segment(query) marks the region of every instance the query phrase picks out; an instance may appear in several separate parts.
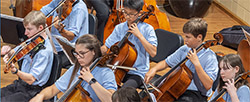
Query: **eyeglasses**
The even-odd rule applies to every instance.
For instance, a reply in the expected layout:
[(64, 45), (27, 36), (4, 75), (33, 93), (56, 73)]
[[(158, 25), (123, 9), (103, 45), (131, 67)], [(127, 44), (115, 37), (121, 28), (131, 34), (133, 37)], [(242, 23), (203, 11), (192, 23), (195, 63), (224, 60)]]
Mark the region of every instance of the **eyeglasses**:
[(77, 53), (73, 48), (71, 51), (72, 55), (73, 55), (77, 58), (78, 55), (80, 58), (84, 58), (86, 56), (83, 56), (91, 50), (85, 51), (87, 52)]
[(128, 14), (123, 8), (122, 13), (125, 14), (127, 16), (132, 17), (137, 16), (135, 15), (139, 14), (139, 12), (135, 14)]

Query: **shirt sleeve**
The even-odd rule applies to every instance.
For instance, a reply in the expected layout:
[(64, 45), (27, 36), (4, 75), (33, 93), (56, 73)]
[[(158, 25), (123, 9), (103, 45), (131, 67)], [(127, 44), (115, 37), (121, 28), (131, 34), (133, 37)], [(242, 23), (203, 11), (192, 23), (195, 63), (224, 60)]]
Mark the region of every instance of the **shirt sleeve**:
[(70, 24), (69, 22), (69, 28), (66, 29), (65, 27), (65, 29), (74, 33), (75, 36), (79, 36), (80, 34), (79, 35), (83, 22), (89, 22), (85, 20), (89, 20), (85, 17), (88, 17), (87, 13), (88, 15), (87, 11), (86, 13), (84, 9), (79, 9), (75, 8), (74, 11), (72, 11), (70, 15), (71, 15), (69, 20)]
[(245, 85), (241, 86), (239, 89), (238, 87), (237, 94), (240, 101), (241, 102), (250, 102), (250, 91), (248, 86)]
[[(102, 75), (104, 80), (102, 84), (102, 86), (106, 89), (117, 90), (117, 83), (116, 82), (114, 73), (110, 70), (110, 71), (105, 72), (107, 73), (103, 73), (103, 75)], [(107, 70), (109, 70), (108, 68)]]
[(211, 54), (205, 54), (207, 55), (206, 58), (207, 60), (204, 62), (207, 63), (202, 65), (202, 66), (204, 70), (213, 81), (215, 81), (216, 80), (219, 68), (218, 67), (218, 62), (216, 57), (214, 53), (209, 52), (207, 52)]
[(186, 53), (187, 54), (185, 50), (189, 50), (185, 48), (185, 45), (182, 46), (178, 49), (172, 54), (165, 59), (165, 62), (169, 65), (167, 66), (173, 67), (179, 63), (182, 59), (182, 56), (186, 57)]
[(107, 39), (106, 38), (105, 45), (109, 48), (113, 45), (115, 45), (113, 44), (117, 42), (121, 39), (117, 39), (119, 38), (117, 34), (120, 34), (118, 33), (119, 31), (119, 25), (117, 25), (113, 31)]
[(55, 83), (55, 84), (58, 90), (62, 91), (60, 92), (65, 92), (67, 89), (70, 79), (71, 76), (74, 68), (74, 66), (72, 66), (58, 79)]
[(42, 7), (40, 10), (42, 12), (46, 15), (50, 13), (58, 4), (60, 0), (52, 0), (50, 3)]
[(149, 30), (148, 33), (149, 33), (148, 36), (149, 34), (148, 38), (148, 42), (154, 46), (158, 47), (156, 46), (158, 45), (157, 38), (155, 31), (153, 27), (149, 25), (147, 28)]
[[(53, 53), (52, 51), (48, 51), (40, 50), (34, 57), (32, 63), (33, 61), (32, 66), (30, 73), (31, 74), (33, 74), (31, 75), (37, 79), (35, 80), (40, 80), (42, 78), (47, 77), (48, 80), (50, 75), (50, 74), (52, 66), (51, 68), (51, 66), (47, 66), (52, 64), (50, 64), (51, 62), (52, 60), (53, 62)], [(45, 76), (45, 74), (44, 74), (46, 71), (50, 73)]]

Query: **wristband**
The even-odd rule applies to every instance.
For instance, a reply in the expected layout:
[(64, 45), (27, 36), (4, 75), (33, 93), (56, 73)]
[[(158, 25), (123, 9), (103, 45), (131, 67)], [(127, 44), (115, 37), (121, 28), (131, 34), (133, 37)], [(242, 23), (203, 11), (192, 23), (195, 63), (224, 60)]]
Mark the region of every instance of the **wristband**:
[(16, 71), (14, 72), (11, 73), (13, 74), (17, 74), (18, 73), (18, 69), (16, 68), (15, 67)]

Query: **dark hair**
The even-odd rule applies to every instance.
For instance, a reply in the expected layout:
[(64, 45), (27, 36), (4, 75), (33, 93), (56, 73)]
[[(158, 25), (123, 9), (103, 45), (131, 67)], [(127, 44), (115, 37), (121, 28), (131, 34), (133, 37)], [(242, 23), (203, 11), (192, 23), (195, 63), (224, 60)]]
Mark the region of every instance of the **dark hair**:
[[(101, 47), (101, 44), (95, 35), (88, 34), (84, 34), (86, 35), (81, 36), (77, 39), (75, 44), (77, 45), (78, 44), (84, 44), (86, 48), (90, 50), (94, 50), (95, 54), (94, 59), (93, 57), (92, 61), (99, 57), (103, 56), (102, 55), (100, 47)], [(75, 64), (74, 69), (71, 76), (70, 80), (70, 84), (68, 85), (68, 89), (70, 85), (74, 78), (74, 75), (75, 77), (77, 71), (79, 70), (80, 66), (79, 62), (76, 60), (75, 59)]]
[(143, 0), (124, 0), (123, 5), (123, 7), (126, 7), (130, 9), (133, 9), (139, 12), (141, 9), (142, 11), (142, 8), (144, 4)]
[[(239, 55), (235, 54), (229, 54), (224, 56), (220, 59), (219, 64), (219, 66), (222, 61), (224, 63), (223, 66), (224, 67), (228, 69), (230, 68), (228, 65), (232, 66), (234, 69), (237, 65), (239, 67), (239, 71), (236, 73), (235, 77), (236, 77), (240, 74), (244, 73), (245, 72), (244, 68), (242, 64), (242, 62)], [(248, 80), (239, 80), (237, 84), (235, 84), (235, 86), (237, 89), (241, 86), (243, 85), (247, 85), (249, 86), (248, 82), (246, 81)], [(218, 91), (221, 91), (222, 90), (222, 86), (224, 86), (225, 81), (224, 83), (221, 77), (220, 78), (220, 79), (218, 87)]]
[(138, 93), (134, 87), (123, 87), (119, 89), (113, 93), (112, 98), (112, 102), (141, 102), (141, 99)]
[(191, 19), (187, 22), (184, 24), (183, 28), (183, 32), (186, 33), (191, 33), (196, 39), (198, 35), (201, 34), (202, 36), (202, 41), (203, 41), (206, 35), (207, 31), (207, 25), (206, 21), (205, 21), (201, 18), (193, 18)]

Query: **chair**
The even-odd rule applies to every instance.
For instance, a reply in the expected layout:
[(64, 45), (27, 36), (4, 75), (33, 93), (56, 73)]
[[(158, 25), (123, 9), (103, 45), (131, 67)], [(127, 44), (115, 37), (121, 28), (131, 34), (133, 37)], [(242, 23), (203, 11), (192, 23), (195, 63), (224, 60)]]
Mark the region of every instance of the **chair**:
[(177, 34), (161, 29), (157, 29), (155, 30), (158, 42), (157, 51), (157, 52), (156, 56), (152, 58), (151, 56), (150, 59), (150, 60), (157, 63), (163, 60), (168, 56), (174, 52), (181, 46), (184, 44), (184, 41), (181, 35)]
[(43, 86), (44, 88), (51, 85), (55, 83), (55, 81), (60, 77), (61, 71), (61, 67), (62, 69), (60, 62), (59, 55), (55, 54), (54, 53), (53, 65), (52, 66), (51, 73), (49, 79), (45, 85)]
[(97, 24), (97, 18), (92, 14), (88, 14), (89, 16), (89, 34), (96, 34)]

